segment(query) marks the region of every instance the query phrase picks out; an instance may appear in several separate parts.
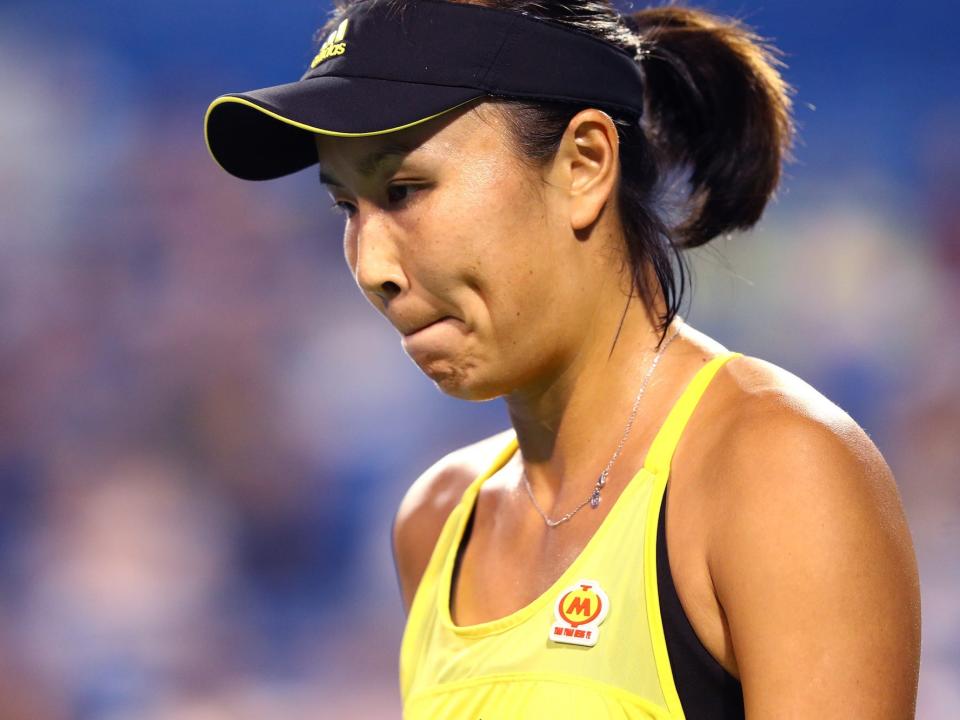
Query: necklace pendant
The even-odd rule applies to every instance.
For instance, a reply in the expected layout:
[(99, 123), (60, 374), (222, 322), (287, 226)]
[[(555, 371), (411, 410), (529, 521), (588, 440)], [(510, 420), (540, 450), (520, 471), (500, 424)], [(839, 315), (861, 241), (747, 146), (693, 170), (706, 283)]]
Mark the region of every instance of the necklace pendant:
[(599, 489), (596, 489), (591, 496), (590, 500), (590, 504), (591, 508), (595, 509), (599, 506), (601, 498)]

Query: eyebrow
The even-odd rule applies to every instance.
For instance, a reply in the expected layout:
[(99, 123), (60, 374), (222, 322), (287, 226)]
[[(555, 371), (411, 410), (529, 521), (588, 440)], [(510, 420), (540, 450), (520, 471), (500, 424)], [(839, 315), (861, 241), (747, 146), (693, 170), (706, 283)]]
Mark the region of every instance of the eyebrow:
[[(387, 145), (368, 154), (357, 163), (357, 170), (364, 177), (369, 178), (374, 174), (381, 163), (389, 157), (398, 156), (405, 156), (418, 147), (421, 143), (412, 141), (394, 141)], [(343, 186), (339, 181), (321, 169), (319, 173), (320, 184)]]

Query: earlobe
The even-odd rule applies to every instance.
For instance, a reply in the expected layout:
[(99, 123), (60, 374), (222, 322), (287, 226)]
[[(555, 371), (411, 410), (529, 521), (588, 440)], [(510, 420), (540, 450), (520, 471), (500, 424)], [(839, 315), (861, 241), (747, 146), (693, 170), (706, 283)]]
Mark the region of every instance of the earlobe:
[(616, 127), (609, 115), (597, 109), (591, 108), (580, 112), (572, 119), (569, 126), (568, 161), (571, 227), (575, 230), (581, 230), (595, 223), (614, 192), (618, 166), (619, 140)]

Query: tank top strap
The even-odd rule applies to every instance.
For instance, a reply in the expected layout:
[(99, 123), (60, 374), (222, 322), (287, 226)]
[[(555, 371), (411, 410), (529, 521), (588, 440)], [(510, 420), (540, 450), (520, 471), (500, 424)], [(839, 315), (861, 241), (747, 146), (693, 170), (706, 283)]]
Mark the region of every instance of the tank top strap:
[[(498, 453), (487, 469), (470, 482), (461, 494), (459, 500), (447, 517), (438, 539), (424, 575), (424, 579), (428, 578), (434, 580), (442, 568), (444, 561), (445, 555), (453, 550), (450, 546), (455, 539), (455, 531), (462, 515), (471, 511), (475, 504), (476, 498), (482, 484), (494, 474), (500, 470), (512, 456), (518, 446), (518, 440), (515, 430), (503, 448)], [(425, 584), (421, 579), (421, 585)]]
[(498, 453), (488, 468), (471, 482), (463, 492), (458, 505), (469, 508), (473, 506), (475, 497), (483, 483), (502, 468), (513, 455), (518, 447), (518, 438), (514, 429), (510, 438)]
[(719, 354), (701, 367), (688, 384), (673, 406), (650, 446), (645, 459), (644, 468), (655, 475), (660, 476), (669, 470), (673, 455), (686, 424), (714, 376), (725, 363), (744, 353), (735, 351), (729, 351)]

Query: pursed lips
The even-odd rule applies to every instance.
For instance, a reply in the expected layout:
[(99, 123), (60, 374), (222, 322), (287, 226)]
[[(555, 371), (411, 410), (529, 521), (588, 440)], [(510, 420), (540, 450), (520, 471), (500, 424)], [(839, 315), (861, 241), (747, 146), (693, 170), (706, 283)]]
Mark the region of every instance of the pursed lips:
[(416, 329), (404, 334), (405, 337), (408, 337), (420, 331), (425, 329), (430, 326), (448, 318), (450, 316), (444, 316), (428, 323)]

